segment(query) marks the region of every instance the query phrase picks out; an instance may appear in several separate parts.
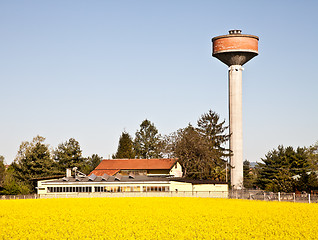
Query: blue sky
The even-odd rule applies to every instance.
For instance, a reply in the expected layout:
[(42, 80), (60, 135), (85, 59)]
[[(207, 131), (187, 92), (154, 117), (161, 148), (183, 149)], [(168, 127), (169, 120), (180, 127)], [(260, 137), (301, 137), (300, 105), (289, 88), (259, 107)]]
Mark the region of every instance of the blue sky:
[(46, 137), (46, 142), (53, 148), (72, 137), (79, 141), (85, 157), (95, 153), (107, 158), (116, 151), (119, 137), (124, 129), (133, 136), (142, 121), (147, 118), (155, 124), (161, 134), (168, 134), (191, 123), (195, 124), (200, 115), (212, 109), (228, 122), (228, 92), (227, 67), (211, 56), (211, 37), (227, 34), (229, 29), (242, 29), (242, 33), (260, 36), (259, 55), (244, 66), (243, 79), (243, 115), (244, 159), (259, 161), (270, 150), (281, 144), (288, 146), (309, 146), (318, 141), (318, 78), (316, 73), (318, 48), (317, 1), (123, 1), (87, 1), (71, 0), (41, 1), (0, 1), (0, 111), (0, 155), (4, 156), (7, 163), (12, 162), (22, 141), (31, 141), (37, 134)]

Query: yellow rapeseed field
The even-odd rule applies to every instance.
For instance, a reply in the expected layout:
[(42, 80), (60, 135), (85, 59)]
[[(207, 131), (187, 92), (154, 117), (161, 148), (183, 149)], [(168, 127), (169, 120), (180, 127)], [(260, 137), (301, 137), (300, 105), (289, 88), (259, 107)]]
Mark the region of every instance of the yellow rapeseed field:
[(72, 199), (47, 199), (25, 200), (0, 200), (0, 239), (285, 239), (318, 239), (318, 204), (251, 201), (243, 200), (193, 198), (74, 198)]

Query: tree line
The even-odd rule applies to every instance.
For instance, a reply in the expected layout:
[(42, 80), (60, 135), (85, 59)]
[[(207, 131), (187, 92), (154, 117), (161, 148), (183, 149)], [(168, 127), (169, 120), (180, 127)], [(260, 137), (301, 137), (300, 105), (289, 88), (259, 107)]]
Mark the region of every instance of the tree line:
[(211, 110), (210, 110), (198, 119), (196, 126), (190, 124), (186, 127), (164, 136), (160, 134), (153, 123), (146, 119), (140, 124), (140, 128), (135, 134), (134, 140), (125, 130), (120, 137), (117, 152), (112, 157), (117, 159), (120, 158), (126, 158), (130, 159), (139, 158), (147, 159), (152, 158), (178, 158), (179, 162), (183, 167), (185, 177), (196, 179), (212, 179), (222, 181), (226, 181), (226, 164), (227, 160), (230, 155), (230, 151), (227, 146), (229, 135), (227, 132), (228, 127), (225, 124), (225, 120), (221, 121), (219, 115)]
[[(225, 120), (220, 121), (219, 115), (211, 110), (209, 112), (202, 115), (197, 122), (197, 127), (190, 124), (186, 127), (168, 135), (161, 135), (153, 123), (147, 119), (141, 122), (139, 129), (135, 133), (134, 139), (125, 131), (120, 135), (117, 152), (111, 157), (118, 159), (122, 158), (129, 159), (142, 158), (146, 159), (155, 158), (178, 158), (180, 163), (184, 169), (184, 174), (186, 177), (199, 179), (214, 179), (225, 181), (225, 165), (230, 152), (226, 147), (229, 136), (226, 132), (228, 128), (225, 124)], [(37, 136), (30, 142), (26, 141), (21, 144), (16, 158), (6, 171), (4, 167), (4, 158), (0, 162), (0, 194), (26, 194), (35, 191), (36, 183), (37, 179), (53, 176), (61, 176), (65, 175), (65, 169), (76, 167), (82, 172), (87, 174), (93, 170), (100, 162), (103, 158), (95, 154), (86, 158), (82, 156), (82, 152), (78, 141), (72, 138), (65, 142), (59, 144), (57, 148), (51, 151), (48, 144), (45, 144), (45, 137)]]
[[(127, 132), (123, 132), (120, 137), (117, 151), (113, 158), (152, 158), (169, 157), (178, 158), (179, 163), (183, 166), (184, 176), (188, 178), (197, 179), (210, 179), (230, 182), (230, 174), (231, 166), (228, 162), (231, 153), (227, 146), (230, 136), (227, 132), (228, 128), (225, 124), (225, 121), (220, 121), (219, 115), (210, 110), (199, 118), (195, 126), (190, 124), (184, 128), (165, 136), (160, 135), (156, 127), (148, 120), (144, 120), (135, 134), (134, 140)], [(286, 147), (282, 145), (278, 146), (277, 149), (270, 150), (255, 166), (251, 167), (249, 161), (245, 160), (243, 165), (244, 187), (248, 189), (260, 189), (273, 192), (318, 191), (318, 142), (310, 147), (300, 147), (294, 148), (290, 146)]]
[(83, 157), (79, 142), (72, 138), (65, 142), (59, 144), (57, 148), (51, 151), (48, 144), (44, 144), (45, 138), (41, 136), (35, 136), (31, 142), (27, 141), (22, 142), (18, 151), (17, 156), (11, 165), (5, 170), (4, 157), (0, 156), (0, 194), (11, 194), (15, 195), (20, 194), (27, 194), (35, 192), (35, 188), (38, 180), (42, 178), (55, 176), (60, 177), (64, 176), (66, 168), (70, 168), (77, 167), (86, 174), (90, 173), (101, 161), (103, 158), (95, 154), (89, 157)]
[[(154, 124), (147, 119), (143, 120), (133, 138), (128, 132), (123, 131), (120, 136), (116, 153), (112, 155), (112, 159), (124, 159), (177, 158), (183, 169), (184, 177), (194, 179), (209, 179), (230, 182), (230, 168), (229, 159), (231, 152), (228, 147), (229, 138), (228, 127), (216, 112), (210, 110), (200, 116), (195, 125), (189, 124), (185, 127), (167, 135), (161, 135)], [(79, 142), (72, 138), (58, 145), (56, 149), (50, 150), (49, 145), (44, 143), (45, 137), (37, 136), (30, 142), (22, 142), (16, 158), (6, 171), (4, 164), (4, 158), (0, 155), (0, 194), (26, 194), (35, 191), (36, 179), (54, 176), (65, 175), (65, 169), (76, 167), (83, 173), (88, 174), (99, 164), (103, 158), (95, 154), (89, 157), (83, 157)], [(318, 141), (317, 144), (309, 147), (300, 147), (296, 148), (280, 146), (268, 152), (255, 167), (251, 167), (249, 161), (244, 161), (244, 188), (261, 189), (276, 192), (286, 192), (318, 190)]]

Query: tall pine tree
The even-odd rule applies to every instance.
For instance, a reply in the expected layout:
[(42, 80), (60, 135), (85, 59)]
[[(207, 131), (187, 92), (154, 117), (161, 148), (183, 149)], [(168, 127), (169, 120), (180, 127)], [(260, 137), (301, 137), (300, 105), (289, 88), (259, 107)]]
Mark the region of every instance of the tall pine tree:
[[(54, 162), (51, 157), (51, 154), (49, 150), (48, 145), (44, 144), (45, 138), (40, 136), (36, 136), (38, 137), (33, 138), (32, 142), (22, 142), (19, 149), (18, 154), (11, 166), (12, 167), (13, 175), (16, 179), (25, 183), (31, 186), (36, 183), (30, 181), (35, 178), (50, 176), (54, 175), (57, 173)], [(31, 191), (35, 191), (32, 188)]]
[(70, 138), (69, 140), (63, 143), (59, 144), (57, 148), (54, 152), (54, 159), (56, 162), (58, 166), (60, 173), (64, 173), (66, 168), (70, 168), (77, 167), (80, 171), (84, 171), (85, 165), (85, 160), (82, 156), (82, 150), (81, 150), (79, 142), (74, 139), (75, 138)]
[(152, 123), (147, 119), (142, 122), (140, 126), (140, 130), (136, 132), (135, 137), (134, 143), (134, 147), (135, 153), (137, 158), (142, 158), (146, 159), (155, 158), (159, 158), (163, 155), (161, 154), (162, 150), (162, 144), (161, 135), (159, 134), (157, 129), (153, 123)]
[(122, 159), (126, 158), (127, 159), (131, 159), (135, 158), (135, 155), (133, 147), (133, 142), (132, 138), (128, 133), (124, 131), (121, 135), (119, 139), (118, 149), (117, 150), (116, 154), (112, 156), (114, 160), (115, 159)]
[(197, 131), (204, 137), (208, 144), (212, 159), (211, 159), (217, 166), (221, 167), (225, 167), (225, 163), (230, 155), (230, 151), (227, 147), (226, 143), (229, 141), (230, 135), (226, 132), (229, 126), (225, 126), (225, 120), (221, 121), (219, 115), (215, 112), (209, 109), (208, 113), (203, 114), (197, 122), (198, 128), (197, 126)]

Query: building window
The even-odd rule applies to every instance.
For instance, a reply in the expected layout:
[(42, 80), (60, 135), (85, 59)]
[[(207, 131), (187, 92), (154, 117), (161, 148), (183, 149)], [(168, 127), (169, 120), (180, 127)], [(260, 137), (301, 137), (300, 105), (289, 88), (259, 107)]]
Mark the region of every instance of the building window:
[[(90, 186), (86, 186), (88, 187), (47, 187), (47, 191), (48, 193), (53, 192), (57, 193), (68, 192), (92, 192), (92, 187)], [(96, 187), (95, 188), (96, 190)]]
[[(157, 186), (121, 186), (94, 186), (94, 192), (140, 192), (141, 190), (144, 192), (165, 192), (169, 191), (169, 186), (162, 186)], [(93, 187), (91, 186), (81, 186), (73, 187), (67, 186), (69, 187), (47, 187), (47, 193), (70, 193), (68, 192), (79, 193), (92, 192)]]
[(143, 191), (146, 192), (156, 192), (160, 191), (158, 192), (164, 191), (162, 192), (167, 191), (169, 191), (169, 186), (143, 186)]

